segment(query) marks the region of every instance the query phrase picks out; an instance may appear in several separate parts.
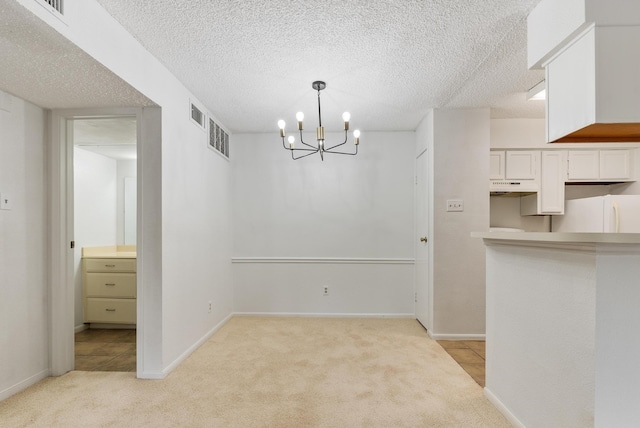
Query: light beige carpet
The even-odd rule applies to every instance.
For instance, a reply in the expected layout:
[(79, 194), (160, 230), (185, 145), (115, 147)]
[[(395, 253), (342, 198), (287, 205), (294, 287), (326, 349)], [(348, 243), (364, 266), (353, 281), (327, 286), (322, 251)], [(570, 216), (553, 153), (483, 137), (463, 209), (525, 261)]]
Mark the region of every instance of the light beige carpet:
[(414, 319), (355, 319), (234, 317), (164, 380), (137, 380), (132, 373), (92, 372), (71, 372), (61, 377), (47, 379), (0, 403), (0, 426), (5, 427), (492, 427), (511, 426), (484, 397), (481, 389), (425, 331)]

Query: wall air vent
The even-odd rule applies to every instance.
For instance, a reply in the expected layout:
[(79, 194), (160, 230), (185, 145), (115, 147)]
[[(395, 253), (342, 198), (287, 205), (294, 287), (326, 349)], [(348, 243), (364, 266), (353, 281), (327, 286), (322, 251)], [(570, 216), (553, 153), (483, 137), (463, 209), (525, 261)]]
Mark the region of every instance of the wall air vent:
[(51, 12), (55, 12), (61, 15), (65, 14), (64, 13), (64, 0), (35, 0), (49, 10)]
[(209, 119), (209, 148), (213, 149), (226, 158), (229, 158), (229, 137), (228, 133), (223, 130), (220, 126), (211, 119)]
[(202, 128), (205, 128), (205, 118), (203, 112), (196, 106), (192, 103), (190, 104), (191, 110), (191, 119)]

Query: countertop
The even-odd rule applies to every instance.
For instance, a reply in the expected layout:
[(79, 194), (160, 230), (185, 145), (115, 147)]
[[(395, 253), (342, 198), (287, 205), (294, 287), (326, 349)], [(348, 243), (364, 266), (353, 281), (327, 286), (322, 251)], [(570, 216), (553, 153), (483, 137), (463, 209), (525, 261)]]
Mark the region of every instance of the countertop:
[(82, 258), (137, 258), (136, 246), (106, 246), (104, 247), (82, 247)]
[(472, 232), (470, 237), (499, 241), (540, 243), (591, 244), (605, 243), (608, 244), (640, 244), (640, 233), (568, 233), (546, 232)]

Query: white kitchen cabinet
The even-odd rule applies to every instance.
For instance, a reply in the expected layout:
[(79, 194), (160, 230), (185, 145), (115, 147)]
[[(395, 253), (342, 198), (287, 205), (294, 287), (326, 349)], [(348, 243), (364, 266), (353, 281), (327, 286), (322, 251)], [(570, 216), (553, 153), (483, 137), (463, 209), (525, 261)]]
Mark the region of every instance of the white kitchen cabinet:
[(640, 86), (638, 82), (637, 71), (640, 67), (640, 55), (630, 54), (637, 51), (637, 42), (640, 38), (640, 26), (622, 26), (606, 27), (593, 26), (569, 43), (546, 65), (547, 115), (547, 142), (590, 142), (637, 141), (640, 136)]
[(536, 180), (538, 177), (538, 157), (539, 151), (506, 151), (506, 161), (505, 178), (508, 180)]
[(597, 181), (599, 178), (599, 170), (600, 166), (599, 155), (599, 150), (577, 150), (568, 152), (568, 181)]
[(567, 182), (616, 182), (635, 181), (633, 169), (633, 164), (635, 149), (611, 149), (609, 150), (570, 150), (568, 153), (568, 167)]
[(540, 183), (540, 189), (538, 193), (521, 197), (521, 215), (560, 215), (564, 214), (565, 189), (565, 182), (567, 162), (567, 151), (562, 150), (540, 151), (541, 166)]
[(634, 152), (630, 150), (600, 150), (599, 157), (599, 165), (600, 179), (602, 180), (629, 181), (632, 177), (632, 156)]
[(490, 180), (501, 180), (505, 179), (505, 151), (490, 151)]

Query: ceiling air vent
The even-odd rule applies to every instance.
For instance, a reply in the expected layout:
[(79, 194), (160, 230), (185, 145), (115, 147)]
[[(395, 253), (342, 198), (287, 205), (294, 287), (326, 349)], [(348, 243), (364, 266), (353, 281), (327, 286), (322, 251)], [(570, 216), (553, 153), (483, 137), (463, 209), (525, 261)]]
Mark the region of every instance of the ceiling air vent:
[(229, 135), (217, 124), (211, 119), (209, 119), (209, 147), (223, 156), (228, 159), (229, 157)]
[(35, 0), (39, 3), (52, 12), (54, 11), (62, 15), (64, 14), (64, 7), (63, 9), (64, 0)]
[(191, 104), (191, 119), (202, 128), (205, 128), (205, 120), (203, 112), (196, 106), (192, 103)]

